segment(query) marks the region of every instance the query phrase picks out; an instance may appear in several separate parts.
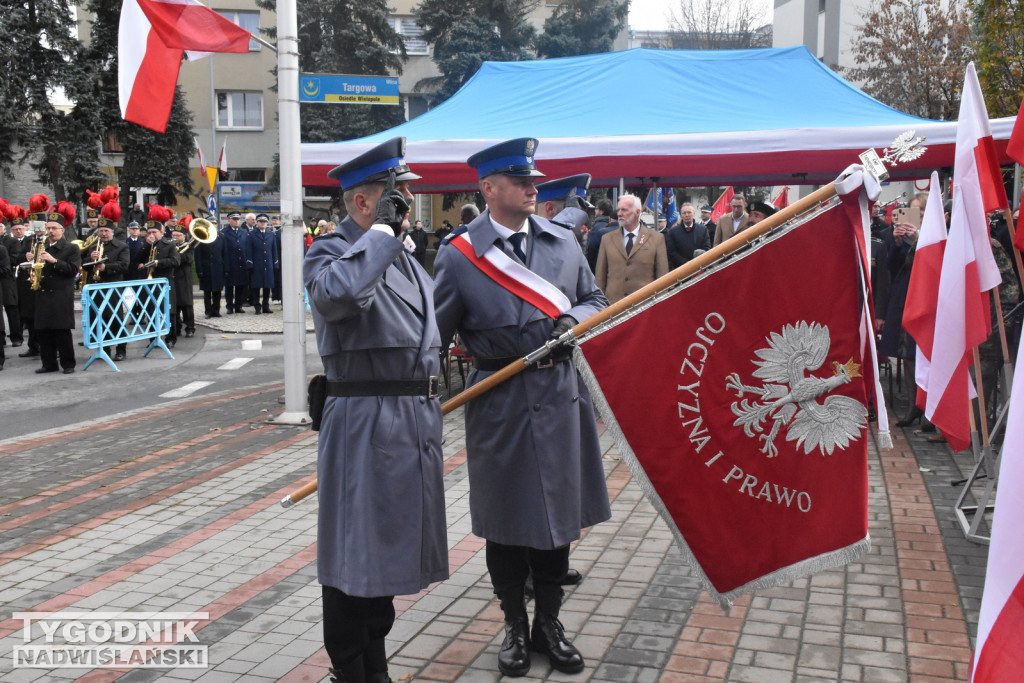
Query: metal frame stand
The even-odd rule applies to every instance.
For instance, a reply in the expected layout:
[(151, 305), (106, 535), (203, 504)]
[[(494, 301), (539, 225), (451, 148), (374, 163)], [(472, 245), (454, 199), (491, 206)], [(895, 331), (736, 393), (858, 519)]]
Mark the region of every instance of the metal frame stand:
[[(990, 541), (989, 536), (979, 534), (978, 530), (985, 514), (993, 512), (995, 507), (993, 496), (998, 479), (998, 475), (1001, 458), (1001, 449), (995, 454), (991, 445), (978, 447), (976, 440), (974, 445), (975, 463), (969, 476), (963, 480), (951, 482), (952, 486), (963, 485), (962, 490), (954, 506), (954, 512), (966, 539), (976, 543), (988, 545)], [(996, 422), (991, 432), (990, 441), (1005, 428), (1009, 406), (1009, 389), (1012, 385), (1012, 367), (1008, 364), (1003, 365), (1004, 384), (1008, 392), (999, 410)], [(964, 505), (965, 501), (974, 484), (982, 477), (986, 478), (986, 484), (975, 505)], [(980, 419), (987, 419), (986, 415)]]

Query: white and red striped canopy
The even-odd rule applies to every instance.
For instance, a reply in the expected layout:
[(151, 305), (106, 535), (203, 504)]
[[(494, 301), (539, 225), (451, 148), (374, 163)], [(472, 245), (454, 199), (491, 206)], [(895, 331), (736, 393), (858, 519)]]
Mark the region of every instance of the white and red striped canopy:
[[(535, 163), (551, 178), (585, 172), (593, 175), (592, 186), (617, 186), (620, 176), (629, 180), (657, 178), (661, 185), (745, 184), (780, 185), (830, 182), (866, 148), (882, 149), (907, 129), (927, 138), (928, 152), (918, 160), (891, 168), (893, 178), (926, 178), (932, 168), (953, 166), (957, 124), (917, 118), (883, 105), (846, 82), (802, 47), (747, 50), (683, 51), (639, 49), (579, 57), (521, 62), (489, 62), (452, 98), (424, 115), (376, 135), (350, 141), (302, 145), (303, 185), (333, 187), (326, 171), (399, 134), (407, 138), (406, 162), (425, 179), (412, 183), (417, 192), (474, 190), (478, 177), (464, 161), (476, 151), (511, 137), (534, 137), (540, 140)], [(991, 122), (998, 151), (1002, 156), (1013, 125), (1013, 117)]]

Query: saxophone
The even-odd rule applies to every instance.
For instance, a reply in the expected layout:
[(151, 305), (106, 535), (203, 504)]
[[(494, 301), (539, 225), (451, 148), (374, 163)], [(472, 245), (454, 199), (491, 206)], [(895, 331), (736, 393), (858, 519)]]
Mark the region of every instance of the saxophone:
[(147, 261), (153, 265), (148, 266), (147, 273), (147, 279), (152, 279), (157, 259), (157, 246), (159, 239), (153, 243), (149, 257), (149, 261)]
[[(95, 268), (104, 260), (104, 243), (100, 240), (97, 252), (97, 257), (95, 261), (95, 264), (91, 270), (92, 275), (91, 279), (93, 283), (99, 283), (101, 279), (102, 273)], [(89, 282), (90, 279), (88, 271), (83, 278), (83, 286)]]
[(30, 289), (37, 291), (41, 289), (42, 277), (42, 272), (44, 265), (42, 258), (42, 254), (45, 249), (46, 236), (44, 234), (37, 237), (33, 252), (33, 258), (29, 277), (30, 285)]

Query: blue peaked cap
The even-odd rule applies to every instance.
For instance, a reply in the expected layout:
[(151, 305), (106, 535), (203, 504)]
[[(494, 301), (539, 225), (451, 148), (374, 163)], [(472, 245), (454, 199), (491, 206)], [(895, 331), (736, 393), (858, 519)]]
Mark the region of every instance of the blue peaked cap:
[(467, 160), (467, 164), (476, 169), (480, 179), (493, 174), (499, 174), (520, 177), (544, 177), (546, 176), (535, 168), (534, 157), (538, 144), (538, 140), (533, 138), (518, 138), (499, 143), (476, 153)]
[(364, 183), (371, 182), (385, 181), (389, 173), (394, 169), (396, 182), (419, 179), (422, 177), (412, 172), (404, 161), (406, 142), (405, 137), (396, 137), (376, 146), (352, 160), (331, 170), (327, 175), (331, 178), (339, 181), (342, 189), (346, 190)]
[(581, 199), (582, 203), (587, 204), (586, 197), (591, 180), (591, 175), (585, 173), (563, 178), (550, 180), (536, 186), (538, 193), (537, 198), (538, 202), (555, 200), (560, 201), (566, 199), (574, 194)]

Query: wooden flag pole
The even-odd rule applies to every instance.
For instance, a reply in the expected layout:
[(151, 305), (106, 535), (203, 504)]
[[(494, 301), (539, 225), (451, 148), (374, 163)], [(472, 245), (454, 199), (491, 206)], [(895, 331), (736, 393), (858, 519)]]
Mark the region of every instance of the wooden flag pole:
[[(987, 411), (985, 395), (985, 391), (982, 378), (982, 368), (978, 348), (976, 345), (973, 349), (973, 361), (975, 369), (975, 379), (980, 419), (980, 429), (982, 437), (982, 443), (983, 447), (990, 447), (990, 439), (989, 430), (987, 422)], [(970, 410), (973, 418), (973, 405)]]
[[(735, 235), (712, 249), (673, 270), (573, 327), (570, 332), (510, 364), (445, 402), (441, 407), (445, 415), (526, 369), (529, 365), (547, 357), (553, 349), (582, 335), (599, 325), (639, 304), (709, 266), (722, 257), (728, 255), (799, 215), (836, 196), (835, 184), (830, 183), (773, 215)], [(281, 502), (282, 506), (289, 507), (318, 490), (316, 480), (285, 497)]]

